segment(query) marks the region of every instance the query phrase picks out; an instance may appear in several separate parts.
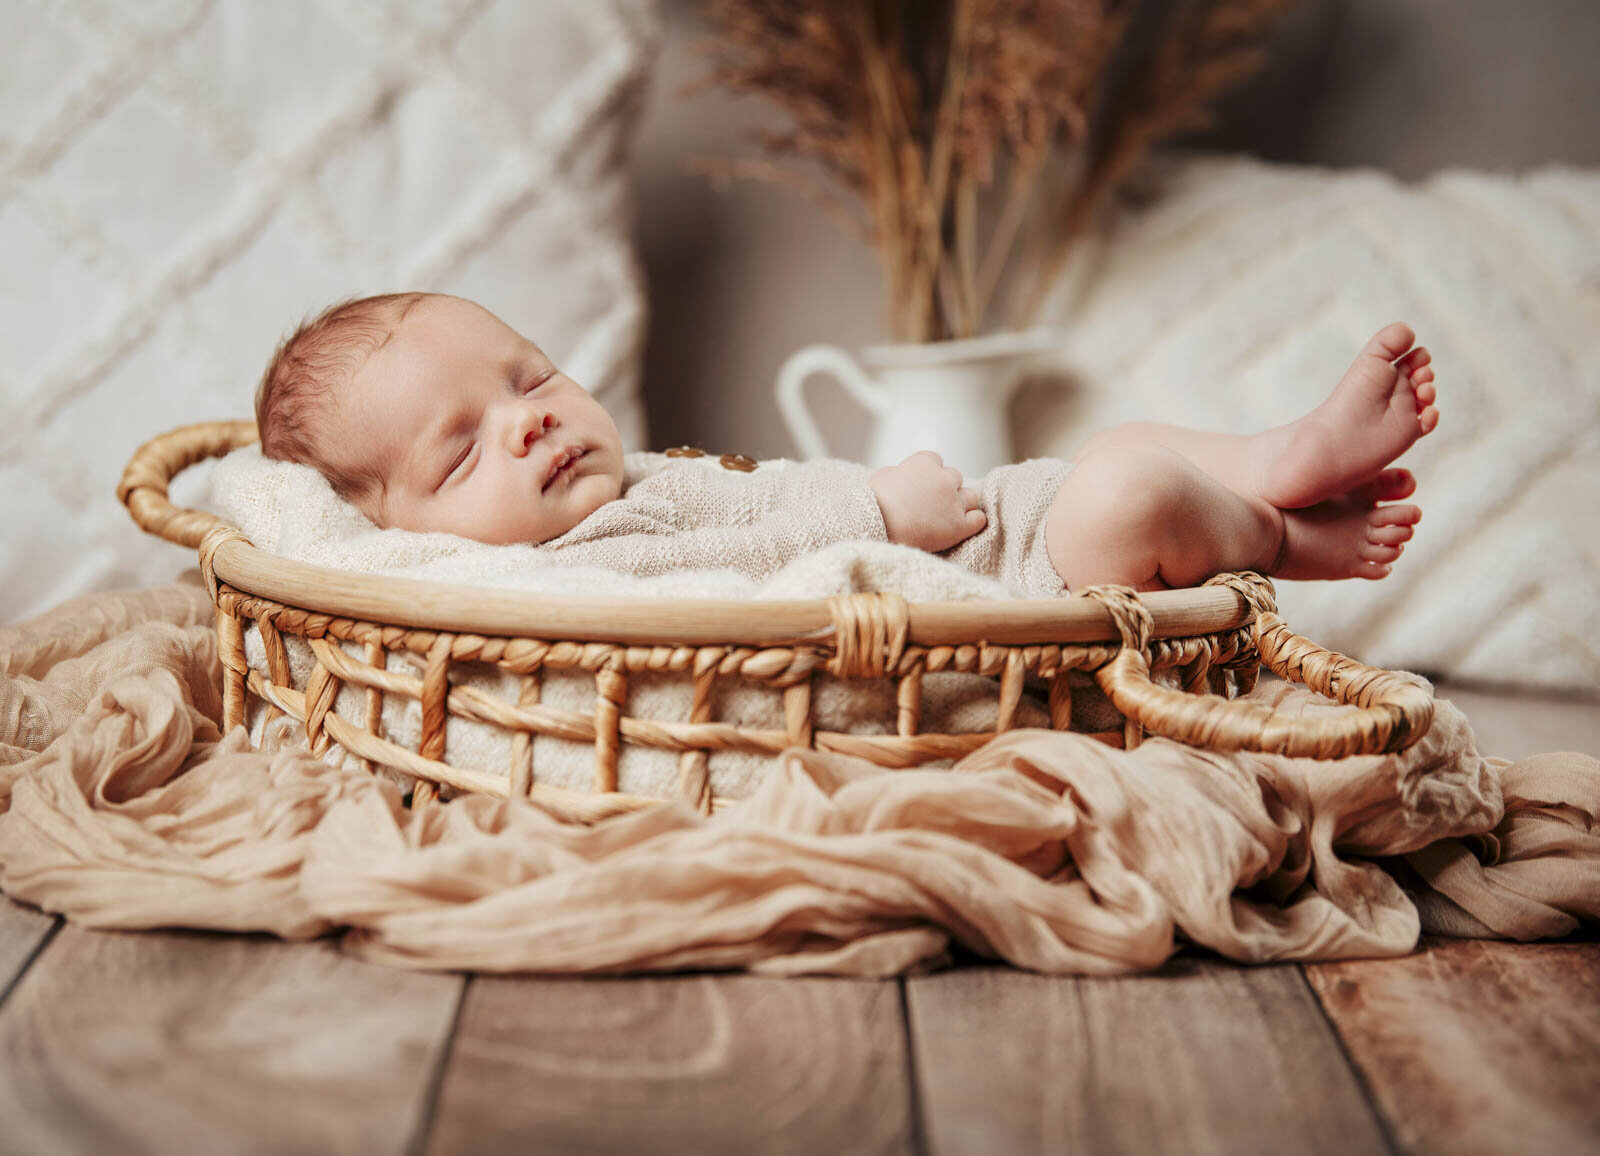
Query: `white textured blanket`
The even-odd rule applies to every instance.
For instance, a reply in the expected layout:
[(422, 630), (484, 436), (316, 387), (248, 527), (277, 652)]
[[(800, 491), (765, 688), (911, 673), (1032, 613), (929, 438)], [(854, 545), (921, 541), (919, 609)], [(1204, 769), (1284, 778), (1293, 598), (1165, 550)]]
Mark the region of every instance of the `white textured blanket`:
[[(217, 464), (212, 481), (216, 510), (261, 549), (288, 558), (345, 571), (555, 594), (598, 594), (669, 598), (794, 599), (876, 590), (893, 590), (912, 600), (1004, 599), (1022, 596), (1020, 591), (927, 552), (880, 541), (857, 540), (809, 551), (765, 578), (748, 577), (734, 568), (674, 568), (668, 573), (639, 576), (613, 567), (573, 564), (567, 558), (585, 554), (530, 546), (493, 546), (449, 534), (380, 529), (334, 492), (323, 477), (310, 467), (265, 459), (255, 445), (241, 448)], [(659, 454), (628, 454), (624, 480), (630, 488), (659, 464)], [(1060, 471), (1058, 463), (1030, 463), (1011, 485), (1047, 482)], [(793, 465), (779, 461), (761, 463), (762, 471)], [(857, 468), (836, 462), (842, 471)], [(807, 471), (823, 463), (805, 463)]]
[(186, 423), (245, 414), (269, 354), (301, 315), (344, 296), (404, 287), (470, 296), (540, 344), (603, 401), (629, 447), (646, 441), (639, 373), (646, 321), (644, 280), (634, 247), (630, 154), (663, 28), (659, 0), (542, 0), (536, 3), (62, 3), (0, 5), (0, 178), (5, 188), (0, 227), (0, 513), (0, 623), (39, 612), (72, 594), (170, 581), (185, 556), (137, 529), (109, 496), (126, 461), (145, 438)]

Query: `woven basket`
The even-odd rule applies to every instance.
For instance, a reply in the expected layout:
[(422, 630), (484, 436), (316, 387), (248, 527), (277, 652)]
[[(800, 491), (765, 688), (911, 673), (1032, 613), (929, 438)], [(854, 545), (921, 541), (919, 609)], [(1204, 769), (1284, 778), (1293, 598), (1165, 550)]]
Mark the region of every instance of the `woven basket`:
[[(188, 426), (153, 439), (134, 454), (117, 492), (140, 528), (197, 551), (216, 610), (226, 728), (244, 722), (248, 694), (301, 723), (310, 748), (320, 754), (336, 743), (369, 764), (417, 777), (413, 805), (445, 790), (528, 796), (562, 817), (589, 821), (661, 801), (617, 791), (617, 761), (623, 743), (680, 751), (677, 794), (704, 813), (715, 807), (707, 765), (710, 752), (732, 750), (774, 755), (793, 744), (843, 752), (896, 768), (962, 756), (1013, 725), (1027, 682), (1045, 686), (1052, 726), (1069, 730), (1073, 714), (1070, 672), (1089, 673), (1125, 720), (1121, 728), (1094, 737), (1132, 747), (1146, 732), (1217, 750), (1243, 749), (1322, 758), (1400, 750), (1418, 739), (1432, 723), (1433, 699), (1424, 687), (1319, 647), (1290, 631), (1276, 613), (1273, 586), (1256, 573), (1220, 575), (1204, 587), (1139, 595), (1123, 587), (1098, 587), (1058, 600), (910, 604), (894, 594), (866, 593), (810, 601), (744, 602), (536, 596), (334, 571), (266, 554), (212, 514), (172, 506), (167, 487), (180, 471), (257, 439), (253, 422), (235, 421)], [(823, 673), (840, 679), (891, 678), (898, 682), (893, 734), (867, 735), (824, 731), (813, 725), (813, 681)], [(998, 717), (993, 731), (930, 734), (922, 731), (922, 677), (944, 671), (975, 673), (998, 680)], [(716, 680), (732, 678), (764, 684), (782, 691), (785, 728), (757, 730), (713, 719)], [(509, 771), (503, 777), (451, 764), (444, 735), (451, 716), (500, 727), (511, 734)], [(1295, 718), (1226, 696), (1250, 689), (1261, 664), (1348, 706)], [(593, 792), (540, 783), (531, 757), (534, 734), (593, 744)], [(629, 676), (669, 671), (693, 682), (690, 718), (664, 721), (628, 715)], [(540, 702), (540, 676), (546, 670), (582, 670), (593, 677), (597, 694), (592, 713), (560, 709)], [(421, 703), (420, 740), (414, 750), (385, 738), (381, 721), (384, 696), (405, 696)], [(515, 702), (450, 680), (456, 663), (489, 663), (518, 677)], [(305, 685), (294, 685), (283, 635), (305, 638), (317, 658)], [(265, 650), (265, 674), (249, 668), (244, 645), (246, 622), (254, 622)], [(362, 717), (347, 718), (334, 707), (340, 686), (364, 688)], [(405, 651), (423, 660), (421, 678), (388, 669), (388, 653)], [(1151, 672), (1175, 669), (1177, 686), (1158, 685)]]

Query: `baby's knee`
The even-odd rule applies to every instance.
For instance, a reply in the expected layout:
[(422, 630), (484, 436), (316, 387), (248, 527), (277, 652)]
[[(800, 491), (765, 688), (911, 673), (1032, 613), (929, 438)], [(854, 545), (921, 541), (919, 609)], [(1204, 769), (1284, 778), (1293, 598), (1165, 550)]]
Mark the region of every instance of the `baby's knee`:
[(1161, 445), (1151, 442), (1106, 447), (1075, 461), (1055, 499), (1055, 508), (1072, 511), (1074, 516), (1128, 532), (1153, 533), (1184, 517), (1195, 491), (1195, 467), (1183, 457)]
[(1159, 586), (1160, 564), (1184, 533), (1185, 521), (1196, 516), (1190, 499), (1193, 467), (1177, 454), (1154, 442), (1106, 448), (1075, 462), (1055, 498), (1046, 523), (1046, 545), (1050, 562), (1070, 589), (1092, 582), (1115, 581), (1145, 589)]

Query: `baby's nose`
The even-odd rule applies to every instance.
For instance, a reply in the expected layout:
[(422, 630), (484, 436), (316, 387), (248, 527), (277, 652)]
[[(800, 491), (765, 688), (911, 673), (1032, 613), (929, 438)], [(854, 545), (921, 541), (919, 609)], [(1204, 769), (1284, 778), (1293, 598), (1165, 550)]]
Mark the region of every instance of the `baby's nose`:
[(538, 421), (526, 430), (523, 440), (523, 449), (525, 450), (531, 447), (545, 431), (552, 427), (555, 423), (554, 417), (547, 412), (540, 415)]

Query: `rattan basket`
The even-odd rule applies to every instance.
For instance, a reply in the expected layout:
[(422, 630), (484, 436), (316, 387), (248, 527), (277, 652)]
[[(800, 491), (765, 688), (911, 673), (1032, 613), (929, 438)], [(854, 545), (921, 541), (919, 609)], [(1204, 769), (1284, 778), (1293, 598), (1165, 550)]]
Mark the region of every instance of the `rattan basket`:
[[(1217, 750), (1246, 749), (1320, 758), (1401, 750), (1427, 732), (1435, 705), (1427, 689), (1389, 672), (1371, 668), (1296, 636), (1277, 615), (1272, 584), (1257, 574), (1222, 575), (1200, 588), (1139, 595), (1120, 587), (1094, 587), (1075, 597), (1044, 601), (909, 603), (893, 594), (869, 593), (809, 601), (753, 602), (550, 597), (340, 572), (269, 555), (211, 513), (172, 506), (167, 487), (182, 469), (256, 440), (254, 423), (239, 421), (191, 425), (154, 438), (133, 455), (117, 495), (143, 530), (199, 551), (200, 567), (216, 608), (226, 727), (244, 722), (248, 694), (298, 721), (314, 752), (337, 744), (369, 764), (417, 777), (414, 804), (444, 790), (528, 796), (564, 818), (592, 820), (661, 801), (618, 791), (617, 758), (624, 743), (679, 751), (677, 795), (705, 813), (715, 805), (706, 763), (711, 752), (732, 750), (774, 755), (793, 744), (843, 752), (896, 768), (964, 755), (1014, 724), (1026, 684), (1043, 686), (1053, 727), (1071, 727), (1073, 671), (1089, 674), (1124, 718), (1122, 727), (1095, 737), (1132, 746), (1146, 732)], [(838, 678), (892, 678), (898, 683), (892, 735), (829, 732), (813, 725), (813, 681), (823, 674)], [(973, 734), (922, 731), (922, 678), (944, 670), (974, 673), (998, 680), (998, 714), (994, 729)], [(784, 728), (750, 729), (712, 718), (718, 679), (745, 679), (781, 690)], [(511, 764), (503, 776), (451, 764), (445, 722), (451, 715), (509, 731)], [(1293, 717), (1226, 696), (1253, 687), (1261, 664), (1342, 703), (1346, 709)], [(531, 754), (536, 733), (593, 744), (593, 790), (588, 792), (541, 783)], [(651, 719), (629, 715), (629, 677), (666, 671), (692, 682), (692, 708), (687, 719)], [(597, 689), (593, 712), (575, 712), (540, 703), (540, 677), (547, 670), (588, 672)], [(405, 696), (421, 703), (421, 731), (415, 750), (382, 734), (383, 696)], [(456, 663), (488, 663), (517, 676), (515, 701), (451, 682)], [(291, 677), (283, 635), (305, 638), (317, 659), (303, 686)], [(265, 672), (251, 669), (243, 646), (247, 622), (254, 622), (264, 646)], [(340, 686), (362, 687), (363, 717), (347, 717), (334, 707)], [(421, 678), (389, 670), (388, 653), (403, 651), (423, 661)], [(1151, 673), (1174, 671), (1176, 686), (1159, 685)]]

